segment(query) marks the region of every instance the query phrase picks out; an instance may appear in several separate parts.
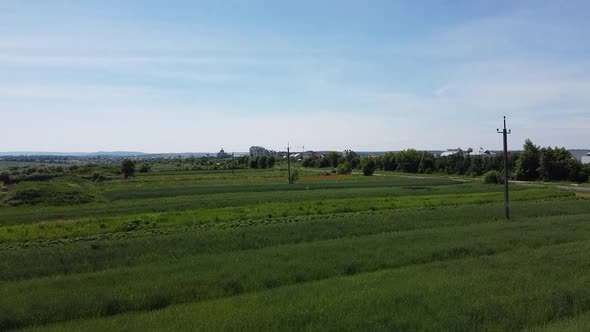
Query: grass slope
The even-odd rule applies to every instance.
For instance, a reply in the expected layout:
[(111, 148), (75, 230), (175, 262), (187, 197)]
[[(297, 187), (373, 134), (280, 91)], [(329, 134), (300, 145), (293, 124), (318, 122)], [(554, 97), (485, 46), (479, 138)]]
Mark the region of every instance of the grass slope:
[(536, 249), (524, 248), (501, 254), (411, 266), (319, 281), (199, 303), (175, 306), (159, 311), (129, 314), (106, 319), (82, 320), (35, 330), (76, 330), (99, 329), (135, 330), (156, 329), (179, 330), (421, 330), (469, 331), (482, 330), (517, 330), (573, 316), (590, 310), (590, 277), (585, 270), (590, 263), (590, 257), (586, 254), (590, 248), (589, 241), (545, 246)]
[(182, 171), (155, 167), (156, 171), (131, 178), (94, 183), (72, 174), (41, 183), (25, 183), (9, 188), (9, 195), (26, 188), (42, 188), (51, 198), (71, 188), (94, 197), (92, 203), (59, 206), (50, 199), (29, 206), (0, 207), (0, 329), (17, 328), (151, 330), (278, 330), (507, 330), (583, 326), (590, 301), (587, 272), (590, 262), (584, 254), (590, 246), (590, 198), (563, 191), (512, 186), (512, 221), (502, 220), (502, 187), (470, 181), (400, 176), (319, 176), (314, 172), (303, 173), (300, 185), (284, 185), (284, 170)]

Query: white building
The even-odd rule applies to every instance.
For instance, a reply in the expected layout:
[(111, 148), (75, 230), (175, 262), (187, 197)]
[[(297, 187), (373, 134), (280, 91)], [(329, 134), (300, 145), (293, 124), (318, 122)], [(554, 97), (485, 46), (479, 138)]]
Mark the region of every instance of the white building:
[(474, 152), (472, 148), (470, 148), (465, 151), (460, 148), (454, 149), (449, 149), (446, 151), (441, 153), (440, 157), (446, 157), (456, 155), (462, 153), (469, 156), (476, 157), (490, 157), (495, 155), (495, 153), (488, 150), (486, 150), (480, 147), (480, 149), (476, 152)]
[(588, 153), (587, 154), (587, 155), (582, 157), (581, 162), (584, 164), (590, 164), (590, 152)]
[(488, 150), (484, 150), (481, 146), (480, 148), (477, 152), (473, 152), (469, 154), (470, 156), (483, 157), (490, 157), (495, 155), (495, 153)]
[(269, 151), (263, 147), (259, 146), (253, 146), (249, 148), (250, 156), (254, 157), (259, 156), (265, 156), (269, 155)]
[(446, 157), (458, 154), (462, 152), (463, 152), (463, 150), (459, 148), (457, 149), (447, 149), (447, 151), (441, 153), (440, 157)]

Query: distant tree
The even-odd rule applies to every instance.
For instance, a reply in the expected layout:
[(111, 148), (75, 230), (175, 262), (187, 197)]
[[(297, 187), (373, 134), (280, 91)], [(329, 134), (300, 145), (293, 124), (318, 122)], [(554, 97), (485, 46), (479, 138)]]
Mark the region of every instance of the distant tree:
[(125, 179), (126, 179), (134, 174), (135, 170), (135, 163), (133, 160), (129, 159), (124, 159), (121, 163), (121, 171), (123, 174)]
[(304, 159), (303, 158), (302, 165), (304, 167), (312, 167), (316, 166), (316, 162), (318, 158), (313, 157), (309, 157)]
[(271, 156), (267, 158), (267, 167), (270, 169), (274, 168), (275, 164), (276, 164), (276, 160), (274, 156)]
[(418, 167), (418, 173), (432, 173), (434, 170), (435, 164), (435, 160), (434, 155), (428, 152), (424, 152), (421, 154), (421, 158)]
[(237, 164), (242, 166), (244, 167), (248, 167), (249, 165), (249, 157), (247, 156), (242, 156), (237, 159)]
[(583, 164), (579, 174), (579, 179), (583, 182), (589, 182), (590, 180), (590, 164), (585, 164), (584, 166)]
[(257, 162), (257, 168), (262, 169), (266, 169), (268, 166), (268, 157), (266, 156), (259, 156)]
[(450, 159), (451, 167), (453, 175), (454, 174), (463, 175), (467, 173), (469, 169), (471, 162), (471, 157), (467, 154), (463, 152), (460, 152), (456, 154), (449, 157)]
[(383, 170), (388, 171), (394, 171), (397, 169), (396, 154), (392, 152), (387, 152), (382, 156), (383, 164)]
[(258, 163), (259, 157), (251, 157), (249, 161), (249, 167), (253, 169), (259, 168), (258, 167)]
[(6, 171), (2, 171), (0, 174), (0, 182), (1, 182), (6, 185), (10, 184), (11, 182), (11, 178), (10, 173)]
[(413, 149), (407, 149), (396, 154), (397, 170), (404, 172), (411, 173), (416, 173), (418, 172), (421, 156), (419, 152)]
[(568, 174), (568, 180), (571, 181), (575, 182), (579, 182), (579, 183), (587, 181), (588, 177), (588, 175), (584, 172), (584, 168), (582, 163), (574, 157), (572, 157), (568, 160), (567, 164)]
[(517, 180), (522, 180), (527, 181), (536, 180), (539, 178), (540, 156), (540, 151), (539, 147), (534, 145), (530, 139), (527, 139), (524, 144), (523, 150), (519, 155), (518, 159), (516, 163), (515, 172), (515, 176)]
[(316, 167), (323, 168), (332, 166), (331, 165), (331, 163), (329, 159), (325, 157), (321, 158), (316, 161)]
[(145, 162), (143, 163), (142, 163), (139, 169), (139, 172), (142, 173), (146, 173), (150, 171), (151, 169), (151, 165), (149, 163)]
[(475, 157), (471, 159), (471, 162), (468, 171), (468, 175), (471, 176), (480, 176), (483, 174), (484, 168), (484, 163), (483, 158), (479, 157)]
[(362, 159), (361, 164), (361, 168), (364, 176), (372, 176), (376, 169), (376, 163), (374, 159), (370, 157), (367, 157)]
[(538, 171), (540, 178), (544, 181), (558, 181), (567, 179), (569, 175), (568, 162), (573, 156), (564, 148), (557, 148), (553, 149), (550, 147), (546, 148), (541, 148), (540, 151), (539, 166)]
[(337, 167), (342, 156), (340, 153), (333, 151), (327, 154), (325, 158), (329, 161), (331, 167), (335, 168)]
[(351, 168), (354, 169), (356, 169), (360, 167), (360, 157), (358, 154), (351, 150), (346, 150), (344, 155), (343, 159), (349, 163)]

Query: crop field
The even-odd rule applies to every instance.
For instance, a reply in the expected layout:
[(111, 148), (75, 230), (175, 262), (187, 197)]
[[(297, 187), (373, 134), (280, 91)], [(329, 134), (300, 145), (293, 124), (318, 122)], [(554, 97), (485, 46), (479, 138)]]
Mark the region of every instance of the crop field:
[(113, 178), (99, 183), (71, 173), (40, 182), (20, 182), (0, 196), (6, 203), (0, 207), (0, 330), (207, 330), (403, 330), (469, 331), (480, 330), (573, 331), (590, 329), (590, 196), (544, 187), (511, 186), (511, 221), (503, 220), (503, 189), (501, 185), (483, 184), (479, 180), (383, 173), (372, 176), (327, 174), (314, 170), (302, 170), (298, 183), (288, 186), (284, 169), (219, 171), (181, 170), (155, 167), (150, 173), (139, 173), (129, 179)]

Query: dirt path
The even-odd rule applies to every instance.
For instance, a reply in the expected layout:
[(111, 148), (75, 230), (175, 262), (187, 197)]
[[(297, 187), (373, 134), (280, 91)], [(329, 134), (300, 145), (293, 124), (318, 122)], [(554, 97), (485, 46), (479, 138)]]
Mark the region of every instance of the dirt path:
[(572, 185), (563, 185), (551, 183), (538, 183), (523, 181), (510, 181), (510, 183), (512, 183), (529, 186), (536, 187), (554, 187), (560, 189), (566, 190), (570, 190), (586, 192), (590, 192), (590, 187), (586, 186)]

